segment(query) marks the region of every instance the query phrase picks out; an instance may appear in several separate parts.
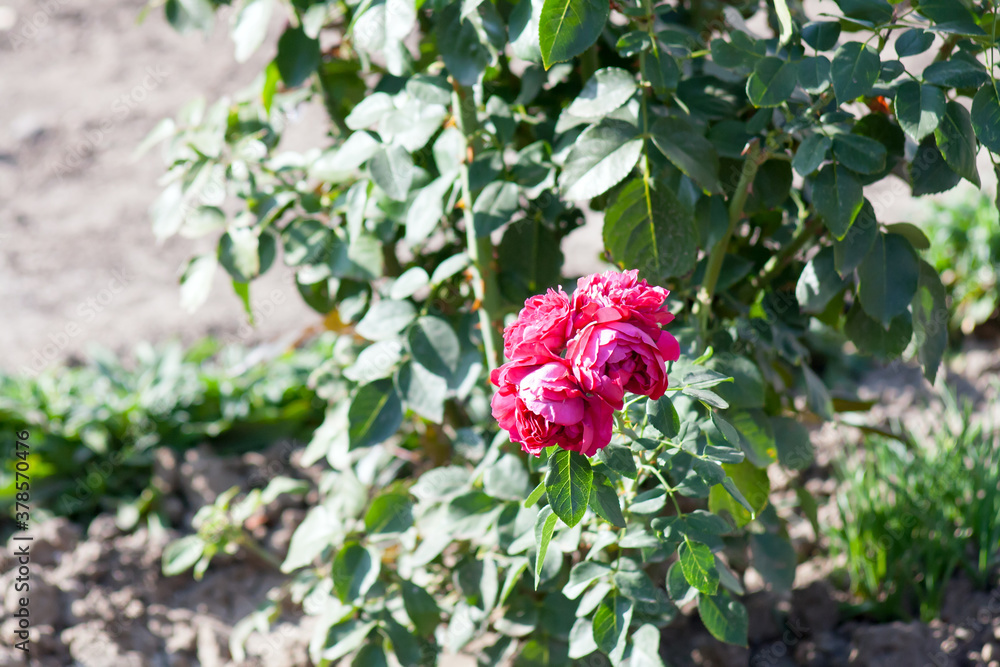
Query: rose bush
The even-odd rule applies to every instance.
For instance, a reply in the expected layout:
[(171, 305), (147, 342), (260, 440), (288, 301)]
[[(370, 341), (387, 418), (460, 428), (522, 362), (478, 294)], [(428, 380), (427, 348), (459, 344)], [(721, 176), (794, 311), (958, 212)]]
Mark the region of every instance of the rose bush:
[[(309, 379), (331, 408), (303, 458), (330, 465), (319, 487), (321, 500), (297, 530), (282, 568), (292, 576), (282, 595), (319, 618), (311, 657), (321, 665), (350, 656), (355, 664), (428, 663), (479, 638), (482, 663), (553, 664), (603, 654), (615, 664), (659, 664), (659, 630), (690, 605), (721, 641), (748, 643), (741, 577), (751, 565), (775, 588), (789, 588), (796, 563), (781, 512), (768, 505), (768, 465), (782, 464), (793, 478), (813, 460), (804, 422), (818, 423), (863, 405), (849, 395), (831, 395), (823, 373), (851, 354), (915, 358), (933, 381), (946, 349), (948, 314), (940, 276), (919, 254), (929, 243), (919, 226), (885, 219), (900, 199), (980, 183), (976, 157), (981, 147), (1000, 152), (1000, 111), (995, 78), (996, 2), (837, 0), (837, 14), (810, 15), (796, 0), (602, 3), (585, 0), (294, 1), (265, 72), (238, 99), (190, 106), (150, 137), (164, 142), (169, 174), (152, 216), (157, 236), (216, 234), (219, 245), (186, 265), (181, 298), (192, 308), (202, 302), (216, 272), (223, 271), (251, 312), (253, 281), (283, 258), (303, 298), (338, 336), (332, 355)], [(571, 297), (560, 290), (563, 240), (588, 220), (603, 227), (604, 260), (619, 271), (584, 278)], [(264, 43), (275, 0), (240, 1), (231, 28), (241, 60)], [(284, 149), (281, 136), (302, 104), (323, 105), (330, 138), (303, 153)], [(166, 0), (166, 16), (179, 28), (210, 25), (218, 0)], [(281, 613), (277, 601), (249, 618), (234, 642)]]

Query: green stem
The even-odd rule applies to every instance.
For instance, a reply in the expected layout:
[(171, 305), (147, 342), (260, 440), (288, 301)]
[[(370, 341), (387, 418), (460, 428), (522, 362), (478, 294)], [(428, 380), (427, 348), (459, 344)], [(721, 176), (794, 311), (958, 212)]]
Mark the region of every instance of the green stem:
[(729, 224), (726, 232), (712, 250), (709, 256), (702, 288), (699, 295), (698, 314), (700, 330), (703, 335), (707, 332), (709, 311), (714, 297), (723, 262), (732, 236), (743, 214), (743, 210), (752, 184), (761, 163), (763, 154), (758, 140), (753, 140), (751, 144), (729, 207)]
[(238, 540), (239, 544), (276, 569), (280, 570), (282, 563), (272, 554), (259, 545), (253, 538), (243, 533)]
[(463, 206), (463, 215), (466, 231), (467, 250), (473, 266), (473, 290), (478, 306), (477, 310), (482, 333), (488, 370), (493, 371), (500, 363), (499, 351), (503, 349), (500, 322), (494, 319), (494, 313), (499, 313), (501, 303), (499, 291), (493, 267), (493, 245), (489, 236), (477, 237), (474, 223), (473, 200), (469, 178), (469, 167), (475, 156), (477, 145), (478, 122), (472, 90), (453, 81), (452, 101), (456, 126), (465, 138), (466, 154), (460, 170), (460, 178)]

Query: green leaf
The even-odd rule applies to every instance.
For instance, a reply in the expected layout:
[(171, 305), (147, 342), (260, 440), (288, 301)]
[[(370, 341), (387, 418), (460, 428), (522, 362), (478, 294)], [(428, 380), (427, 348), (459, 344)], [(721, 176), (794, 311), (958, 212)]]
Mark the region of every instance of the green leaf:
[(541, 63), (542, 59), (539, 41), (539, 23), (542, 7), (542, 2), (535, 0), (520, 0), (511, 12), (509, 22), (509, 34), (511, 49), (514, 55), (521, 59), (534, 63)]
[(197, 535), (189, 535), (169, 543), (163, 552), (162, 561), (162, 571), (165, 576), (174, 576), (180, 574), (193, 566), (201, 559), (204, 552), (205, 542)]
[(428, 287), (430, 283), (430, 279), (425, 269), (421, 267), (412, 267), (404, 272), (397, 278), (393, 282), (389, 294), (390, 298), (394, 300), (400, 300), (408, 298), (422, 289)]
[(977, 147), (975, 135), (970, 114), (963, 105), (955, 101), (948, 101), (946, 107), (944, 117), (934, 133), (937, 144), (949, 167), (958, 174), (972, 183), (977, 187), (981, 186), (976, 161)]
[(528, 473), (520, 459), (516, 455), (505, 454), (494, 464), (487, 469), (484, 476), (484, 492), (493, 497), (507, 500), (520, 501), (525, 497), (530, 487), (530, 481)]
[(376, 621), (363, 622), (355, 617), (344, 622), (339, 623), (330, 628), (320, 649), (322, 660), (335, 661), (358, 649), (376, 626)]
[(872, 47), (858, 42), (847, 42), (837, 49), (831, 64), (831, 73), (836, 98), (839, 103), (844, 104), (868, 93), (877, 80), (881, 69), (881, 63), (878, 55)]
[(755, 533), (750, 536), (750, 544), (753, 566), (761, 575), (765, 582), (771, 584), (772, 589), (778, 593), (790, 591), (794, 581), (797, 563), (797, 559), (794, 547), (788, 539), (771, 533)]
[(402, 422), (402, 407), (401, 402), (390, 380), (383, 379), (361, 387), (354, 396), (348, 412), (349, 434), (351, 448), (368, 447), (380, 443), (395, 434)]
[[(547, 287), (558, 282), (564, 259), (557, 240), (548, 227), (542, 221), (533, 218), (520, 220), (510, 225), (505, 232), (497, 250), (498, 262), (501, 268), (500, 277), (502, 287), (520, 290), (516, 299), (511, 295), (511, 300), (518, 301), (543, 291)], [(508, 289), (504, 289), (504, 293), (508, 294)]]
[(637, 478), (637, 471), (634, 458), (630, 449), (622, 445), (612, 443), (598, 451), (598, 458), (608, 466), (608, 468), (620, 474), (633, 480)]
[(360, 651), (356, 654), (351, 662), (351, 667), (388, 667), (388, 662), (383, 645), (374, 643), (368, 643), (362, 647)]
[(624, 265), (639, 268), (641, 272), (657, 279), (683, 275), (693, 270), (697, 257), (697, 235), (694, 225), (693, 212), (680, 202), (676, 195), (664, 184), (646, 183), (641, 177), (626, 184), (606, 212), (603, 233), (605, 245), (616, 260)]
[(632, 643), (632, 650), (629, 660), (630, 667), (664, 667), (664, 663), (660, 655), (661, 631), (654, 624), (646, 623), (639, 628), (631, 637)]
[(582, 118), (602, 118), (624, 104), (634, 94), (638, 87), (633, 74), (625, 70), (615, 67), (608, 67), (596, 71), (584, 86), (580, 93), (567, 109), (568, 114)]
[(760, 165), (754, 179), (750, 194), (746, 204), (746, 210), (748, 214), (771, 210), (780, 206), (789, 196), (793, 182), (793, 171), (790, 162), (786, 159), (769, 159)]
[(716, 427), (720, 432), (725, 440), (735, 447), (740, 447), (740, 437), (739, 433), (731, 423), (725, 419), (717, 412), (714, 410), (711, 414), (711, 418)]
[(902, 222), (886, 225), (886, 232), (897, 234), (904, 237), (912, 245), (914, 249), (920, 251), (930, 249), (931, 245), (930, 241), (922, 230), (914, 224)]
[(898, 86), (894, 103), (896, 116), (901, 128), (915, 141), (919, 143), (927, 136), (933, 133), (938, 127), (946, 109), (946, 99), (944, 91), (936, 86), (922, 85), (913, 81), (907, 81)]
[[(390, 74), (400, 76), (409, 73), (411, 57), (403, 42), (411, 32), (416, 21), (416, 8), (413, 0), (373, 0), (360, 5), (353, 14), (355, 18), (350, 33), (352, 47), (364, 54), (378, 57)], [(440, 51), (445, 52), (445, 46), (441, 46)], [(318, 8), (313, 4), (313, 10)]]
[(406, 150), (399, 146), (393, 145), (380, 147), (369, 161), (369, 170), (373, 181), (392, 199), (396, 201), (405, 201), (410, 190), (414, 178), (415, 168), (412, 158)]
[(535, 590), (537, 590), (541, 575), (542, 569), (550, 542), (555, 528), (557, 517), (550, 506), (544, 506), (536, 517), (535, 528), (536, 556), (534, 569), (535, 573), (534, 582)]
[(913, 330), (912, 320), (909, 312), (902, 313), (891, 321), (887, 330), (883, 324), (866, 313), (859, 300), (853, 304), (846, 317), (844, 325), (844, 332), (856, 347), (860, 353), (888, 359), (898, 357), (906, 348), (912, 338)]
[(589, 560), (576, 563), (570, 572), (568, 580), (562, 592), (568, 599), (573, 600), (578, 599), (590, 585), (594, 581), (602, 577), (609, 575), (612, 571), (610, 567), (604, 563)]
[(835, 159), (842, 165), (855, 172), (866, 174), (873, 174), (881, 172), (885, 167), (887, 155), (887, 149), (882, 143), (869, 137), (853, 134), (839, 134), (834, 137), (832, 146)]
[(381, 563), (378, 556), (356, 542), (349, 542), (341, 548), (333, 562), (331, 572), (334, 592), (343, 603), (352, 603), (365, 595), (378, 578)]
[(680, 69), (676, 61), (666, 50), (661, 48), (655, 52), (649, 51), (640, 54), (640, 60), (645, 64), (645, 73), (654, 94), (662, 99), (677, 89), (681, 74)]
[(919, 54), (924, 52), (930, 47), (934, 40), (934, 34), (919, 28), (913, 28), (902, 33), (897, 39), (895, 43), (896, 54), (900, 58)]
[(594, 479), (590, 494), (589, 505), (596, 514), (613, 525), (622, 528), (626, 527), (626, 523), (622, 513), (620, 501), (616, 489), (604, 474), (597, 474)]
[(206, 254), (192, 259), (188, 264), (181, 278), (180, 301), (182, 308), (189, 313), (195, 312), (207, 300), (218, 263), (216, 256), (211, 254)]
[(334, 536), (333, 528), (337, 523), (337, 519), (331, 516), (330, 512), (324, 505), (318, 505), (310, 510), (293, 534), (290, 542), (285, 560), (281, 566), (281, 571), (287, 574), (302, 567), (310, 565), (330, 544)]
[(989, 75), (984, 69), (964, 60), (953, 58), (952, 59), (936, 62), (926, 67), (922, 75), (923, 80), (927, 83), (948, 88), (976, 88), (990, 81)]
[(752, 104), (757, 107), (775, 107), (780, 105), (788, 99), (793, 93), (798, 80), (798, 67), (797, 63), (770, 56), (759, 60), (747, 82), (746, 93)]
[(356, 330), (358, 334), (369, 340), (375, 341), (393, 339), (415, 319), (416, 311), (412, 302), (384, 299), (373, 304), (364, 317), (358, 324)]
[(728, 414), (732, 424), (740, 434), (740, 445), (746, 455), (748, 460), (758, 467), (764, 468), (776, 460), (776, 452), (774, 436), (770, 421), (760, 408), (747, 410), (732, 411)]
[(407, 362), (400, 367), (396, 376), (396, 387), (407, 408), (412, 410), (422, 417), (434, 423), (442, 423), (444, 418), (444, 407), (449, 393), (448, 380), (443, 376), (426, 368), (415, 359)]
[(799, 64), (798, 71), (798, 76), (799, 82), (805, 91), (812, 94), (817, 94), (827, 89), (830, 83), (831, 62), (824, 56), (817, 56), (803, 59)]
[(827, 227), (839, 241), (844, 239), (861, 209), (864, 200), (862, 185), (854, 174), (843, 166), (833, 164), (822, 167), (813, 184), (813, 201), (816, 209), (822, 216)]
[(616, 593), (612, 593), (603, 600), (595, 612), (593, 622), (593, 635), (599, 649), (607, 654), (611, 654), (618, 648), (624, 644), (633, 613), (633, 605), (629, 599)]
[(713, 595), (717, 592), (719, 583), (719, 573), (715, 566), (715, 561), (713, 553), (707, 545), (685, 539), (678, 549), (679, 560), (685, 578), (689, 584), (705, 595)]
[(666, 496), (664, 491), (660, 486), (637, 494), (627, 508), (632, 514), (655, 514), (666, 505)]
[(569, 642), (568, 657), (573, 660), (578, 660), (587, 656), (595, 652), (598, 648), (596, 643), (593, 638), (593, 624), (592, 619), (585, 617), (576, 619), (569, 635)]
[(748, 626), (749, 620), (746, 608), (739, 602), (731, 599), (726, 593), (712, 596), (700, 596), (698, 604), (700, 618), (705, 626), (716, 639), (728, 643), (740, 646), (747, 646)]
[(461, 86), (473, 86), (477, 84), (484, 71), (495, 60), (489, 45), (483, 42), (480, 32), (485, 32), (481, 16), (477, 12), (465, 18), (461, 17), (461, 3), (456, 2), (447, 5), (435, 14), (435, 30), (436, 42), (442, 58), (449, 72)]
[(447, 321), (435, 316), (424, 316), (417, 319), (409, 331), (408, 338), (409, 346), (415, 360), (433, 373), (446, 378), (454, 374), (458, 367), (461, 351), (459, 339), (453, 328)]
[(808, 136), (804, 139), (796, 151), (792, 164), (794, 170), (804, 177), (809, 175), (818, 169), (827, 156), (828, 151), (832, 148), (832, 142), (828, 136), (817, 133)]
[(807, 396), (807, 403), (810, 409), (817, 415), (825, 420), (832, 420), (834, 415), (833, 404), (832, 399), (825, 385), (818, 375), (811, 369), (803, 364), (802, 368), (806, 386)]
[(892, 6), (885, 0), (836, 0), (837, 5), (839, 6), (846, 16), (873, 24), (878, 24), (890, 21), (892, 17)]
[(408, 209), (405, 221), (406, 232), (405, 237), (406, 243), (411, 246), (424, 242), (434, 232), (444, 215), (444, 197), (455, 181), (453, 174), (446, 174), (436, 179), (419, 190)]
[(165, 14), (168, 21), (177, 31), (182, 33), (192, 29), (197, 29), (207, 33), (211, 30), (214, 18), (215, 8), (209, 0), (167, 0), (164, 6)]
[(921, 0), (918, 4), (918, 11), (932, 21), (936, 30), (953, 34), (977, 36), (985, 34), (982, 27), (980, 27), (964, 3), (951, 0)]
[(276, 242), (273, 234), (263, 230), (259, 236), (255, 229), (248, 227), (231, 227), (220, 239), (218, 253), (219, 262), (236, 282), (247, 283), (263, 273), (271, 266), (276, 255)]
[(729, 403), (716, 393), (710, 390), (700, 389), (687, 387), (682, 390), (684, 394), (702, 402), (711, 407), (719, 409), (726, 409), (730, 407)]
[(694, 599), (698, 594), (697, 590), (689, 584), (684, 574), (683, 569), (679, 562), (674, 562), (669, 568), (666, 581), (666, 587), (671, 600), (679, 607), (683, 606)]
[(719, 178), (719, 164), (717, 154), (713, 144), (707, 139), (691, 130), (690, 126), (679, 119), (669, 117), (658, 120), (651, 128), (652, 141), (657, 148), (679, 169), (696, 183), (707, 194), (721, 194), (722, 190)]
[(912, 313), (914, 333), (918, 344), (917, 357), (924, 371), (924, 376), (929, 382), (933, 383), (948, 343), (948, 326), (949, 316), (946, 299), (946, 291), (936, 270), (926, 262), (920, 259), (917, 291), (912, 302)]
[(712, 487), (709, 496), (709, 511), (718, 514), (725, 510), (733, 519), (737, 527), (745, 526), (749, 522), (766, 507), (770, 491), (770, 484), (766, 469), (757, 467), (749, 461), (733, 464), (722, 464), (727, 476), (723, 484)]
[(787, 468), (797, 470), (805, 470), (815, 458), (808, 431), (803, 425), (794, 419), (787, 417), (771, 417), (779, 463)]
[(573, 527), (583, 518), (589, 501), (593, 480), (593, 472), (589, 460), (581, 454), (559, 448), (549, 459), (549, 467), (545, 480), (547, 498), (553, 512), (569, 526)]
[(779, 35), (779, 46), (783, 46), (787, 44), (793, 35), (794, 27), (787, 0), (774, 0), (775, 13), (777, 17), (780, 30)]
[(837, 272), (835, 265), (834, 249), (830, 247), (823, 247), (807, 264), (800, 275), (795, 292), (796, 298), (802, 311), (809, 313), (822, 313), (831, 299), (845, 287), (845, 281)]
[(559, 185), (568, 200), (590, 199), (603, 193), (627, 177), (639, 160), (643, 143), (634, 126), (622, 120), (606, 120), (598, 125), (589, 127), (580, 134), (566, 159), (565, 165), (559, 179)]
[(230, 34), (235, 46), (235, 60), (240, 63), (246, 62), (249, 58), (261, 45), (265, 39), (273, 7), (273, 0), (250, 0), (240, 8), (232, 27)]
[(320, 61), (320, 45), (318, 40), (308, 37), (301, 27), (288, 27), (278, 41), (278, 48), (275, 62), (282, 80), (288, 88), (294, 88), (304, 83), (318, 68)]
[(841, 34), (841, 27), (838, 21), (818, 21), (806, 24), (802, 29), (802, 36), (804, 41), (810, 46), (817, 51), (827, 51), (832, 49), (836, 46)]
[(312, 219), (295, 218), (281, 232), (286, 265), (292, 266), (309, 265), (323, 263), (327, 259), (334, 236), (333, 230), (318, 220)]
[(906, 310), (912, 300), (917, 288), (919, 269), (918, 258), (911, 244), (903, 237), (897, 234), (879, 234), (876, 239), (872, 249), (858, 268), (859, 283), (858, 294), (861, 304), (868, 315), (879, 321), (887, 328), (892, 320)]
[(389, 493), (377, 497), (372, 503), (364, 518), (365, 528), (369, 535), (378, 534), (387, 534), (405, 532), (413, 523), (413, 504), (405, 494)]
[(847, 234), (843, 240), (835, 240), (833, 245), (834, 249), (835, 266), (839, 274), (845, 278), (857, 268), (870, 251), (879, 232), (872, 204), (865, 198), (862, 208)]
[(539, 23), (539, 43), (545, 68), (549, 69), (553, 64), (569, 60), (581, 54), (597, 40), (604, 28), (610, 13), (610, 6), (605, 0), (544, 0)]
[(971, 113), (971, 121), (977, 137), (984, 146), (994, 153), (1000, 154), (1000, 101), (996, 87), (993, 82), (988, 82), (977, 93), (973, 99)]
[[(649, 423), (666, 437), (671, 438), (677, 436), (680, 430), (680, 418), (669, 397), (665, 395), (658, 399), (646, 399), (646, 413), (649, 418)], [(684, 383), (701, 387), (715, 386), (715, 384), (707, 384), (714, 381), (701, 382), (697, 381), (699, 377), (704, 377), (704, 374), (693, 374), (686, 376)], [(714, 372), (713, 375), (722, 375)]]
[(710, 45), (713, 61), (721, 67), (728, 69), (739, 69), (748, 70), (753, 69), (758, 61), (767, 55), (766, 44), (760, 40), (754, 40), (744, 32), (736, 30), (729, 33), (730, 41), (728, 42), (721, 38), (713, 39)]
[(947, 163), (937, 146), (935, 138), (928, 136), (920, 145), (910, 166), (910, 176), (912, 183), (912, 196), (918, 196), (943, 192), (951, 189), (961, 181), (961, 176), (954, 171)]
[(507, 181), (495, 181), (488, 184), (476, 198), (473, 206), (475, 231), (478, 237), (486, 237), (509, 221), (518, 210), (519, 206), (518, 195), (519, 190), (517, 184)]
[(545, 484), (543, 479), (535, 488), (524, 501), (523, 506), (527, 508), (534, 506), (545, 492)]
[(757, 365), (748, 357), (731, 353), (720, 352), (707, 362), (707, 366), (726, 377), (733, 380), (719, 384), (715, 389), (722, 398), (735, 408), (763, 408), (765, 403), (765, 389), (763, 377)]

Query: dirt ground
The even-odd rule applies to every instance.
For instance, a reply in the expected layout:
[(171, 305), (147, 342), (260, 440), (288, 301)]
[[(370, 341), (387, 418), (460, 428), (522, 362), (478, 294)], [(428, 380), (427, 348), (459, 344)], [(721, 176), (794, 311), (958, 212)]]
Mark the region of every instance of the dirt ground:
[[(273, 54), (263, 49), (244, 65), (235, 64), (228, 34), (228, 13), (223, 12), (211, 36), (195, 33), (179, 35), (167, 25), (160, 10), (152, 10), (142, 25), (135, 25), (145, 0), (0, 0), (0, 76), (6, 101), (0, 108), (0, 299), (5, 305), (4, 327), (0, 327), (0, 371), (30, 371), (82, 353), (93, 341), (119, 350), (141, 340), (192, 339), (208, 333), (236, 336), (246, 333), (241, 306), (220, 271), (209, 302), (192, 315), (181, 309), (177, 282), (181, 265), (197, 251), (209, 250), (214, 240), (173, 238), (157, 246), (147, 212), (160, 190), (157, 182), (165, 170), (158, 150), (133, 160), (133, 150), (162, 117), (175, 115), (184, 104), (201, 95), (211, 101), (244, 88)], [(259, 340), (312, 322), (316, 317), (301, 302), (286, 272), (275, 269), (255, 286), (256, 300), (272, 299), (277, 307), (246, 339)], [(305, 114), (293, 132), (310, 135), (309, 116)], [(320, 130), (311, 141), (324, 141)]]

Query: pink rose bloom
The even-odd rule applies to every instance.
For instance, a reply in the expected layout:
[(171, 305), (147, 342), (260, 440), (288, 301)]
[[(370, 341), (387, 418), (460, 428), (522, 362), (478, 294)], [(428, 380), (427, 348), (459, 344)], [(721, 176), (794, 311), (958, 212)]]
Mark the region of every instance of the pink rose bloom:
[(564, 360), (556, 359), (540, 364), (528, 359), (509, 362), (491, 372), (491, 381), (499, 387), (491, 402), (493, 416), (502, 428), (508, 431), (512, 441), (520, 443), (524, 451), (538, 456), (542, 449), (553, 445), (591, 457), (608, 444), (612, 435), (613, 409), (597, 396), (587, 396), (580, 388)]
[(580, 278), (573, 299), (574, 325), (578, 331), (591, 322), (629, 321), (644, 328), (650, 335), (654, 335), (653, 329), (657, 329), (673, 320), (673, 315), (665, 309), (665, 300), (670, 291), (661, 287), (651, 286), (644, 280), (637, 280), (638, 270), (629, 270), (623, 272), (609, 271)]
[(528, 298), (515, 321), (504, 330), (504, 353), (508, 359), (513, 359), (537, 356), (558, 357), (571, 334), (572, 320), (570, 313), (571, 300), (561, 289), (557, 291), (550, 289), (543, 295), (538, 295)]
[(622, 409), (625, 391), (657, 399), (663, 396), (668, 386), (666, 362), (679, 359), (679, 344), (672, 335), (657, 328), (642, 328), (626, 321), (612, 321), (607, 323), (592, 322), (579, 331), (569, 344), (567, 358), (580, 385), (585, 391), (595, 393), (616, 409)]

